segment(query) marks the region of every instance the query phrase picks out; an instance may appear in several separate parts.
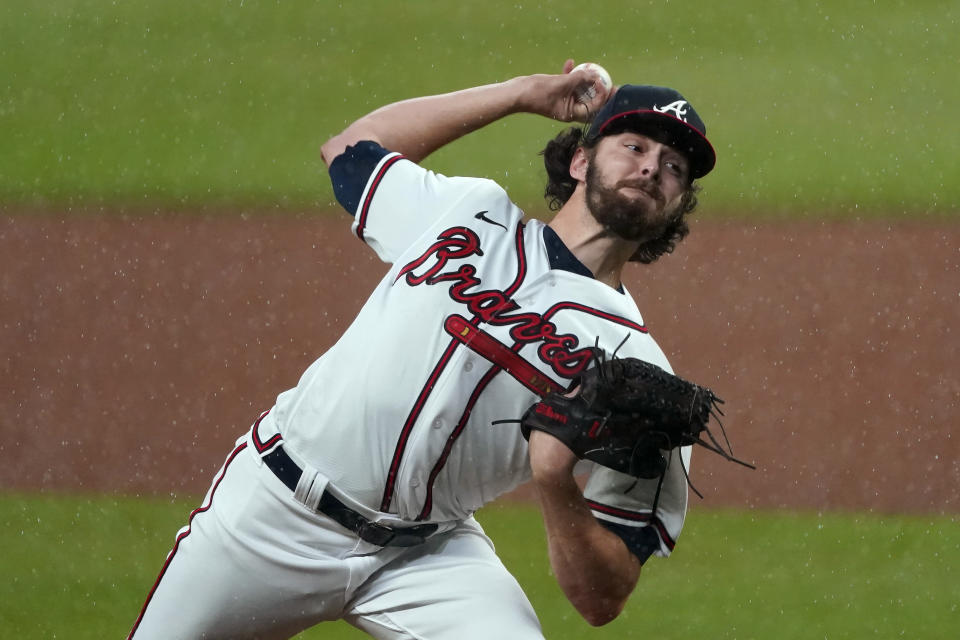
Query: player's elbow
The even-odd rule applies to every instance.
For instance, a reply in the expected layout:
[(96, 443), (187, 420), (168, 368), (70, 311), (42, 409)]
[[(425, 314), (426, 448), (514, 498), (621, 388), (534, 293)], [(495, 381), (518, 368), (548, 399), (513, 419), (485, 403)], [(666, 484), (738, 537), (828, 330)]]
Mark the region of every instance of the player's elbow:
[(619, 615), (620, 611), (604, 611), (606, 612), (601, 612), (597, 615), (587, 616), (585, 614), (584, 618), (592, 627), (601, 627), (613, 621)]
[(625, 607), (638, 582), (640, 571), (639, 562), (630, 562), (620, 566), (622, 572), (613, 567), (588, 579), (581, 575), (575, 578), (560, 581), (560, 585), (568, 599), (588, 624), (596, 627), (605, 625), (617, 618)]
[(349, 129), (334, 136), (321, 145), (321, 157), (328, 168), (335, 158), (344, 153), (348, 146), (354, 145), (358, 140), (355, 135), (351, 135)]
[(321, 145), (321, 156), (327, 167), (350, 146), (354, 145), (361, 141), (371, 141), (378, 144), (382, 144), (380, 137), (370, 127), (355, 123), (340, 133), (332, 137)]
[(618, 617), (623, 610), (633, 590), (625, 585), (614, 586), (611, 582), (604, 585), (582, 586), (578, 588), (568, 589), (566, 595), (571, 603), (588, 623), (593, 626), (603, 626)]
[(331, 138), (321, 145), (320, 151), (322, 159), (327, 167), (329, 167), (334, 159), (343, 153), (347, 145), (341, 141), (342, 136), (338, 135)]
[(586, 622), (592, 626), (599, 627), (607, 624), (617, 618), (622, 611), (626, 603), (626, 598), (622, 599), (616, 599), (604, 597), (598, 598), (585, 598), (573, 603)]

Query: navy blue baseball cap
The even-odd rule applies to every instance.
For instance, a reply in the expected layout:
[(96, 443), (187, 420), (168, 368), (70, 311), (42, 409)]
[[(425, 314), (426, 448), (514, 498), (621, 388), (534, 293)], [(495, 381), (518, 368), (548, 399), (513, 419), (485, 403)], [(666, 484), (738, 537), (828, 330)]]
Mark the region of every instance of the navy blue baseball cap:
[(667, 134), (666, 142), (686, 155), (690, 160), (691, 177), (702, 178), (714, 168), (716, 161), (715, 151), (706, 137), (706, 126), (689, 102), (677, 91), (670, 88), (646, 85), (623, 85), (616, 92), (596, 113), (586, 136), (587, 141), (594, 141), (600, 137), (629, 130), (641, 133), (654, 129)]

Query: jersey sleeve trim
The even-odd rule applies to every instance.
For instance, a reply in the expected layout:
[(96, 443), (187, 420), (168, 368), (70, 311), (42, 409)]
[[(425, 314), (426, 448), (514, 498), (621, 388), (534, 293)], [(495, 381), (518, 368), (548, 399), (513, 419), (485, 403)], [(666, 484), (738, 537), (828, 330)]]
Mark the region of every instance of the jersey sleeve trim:
[(648, 512), (639, 512), (611, 506), (587, 498), (588, 505), (598, 519), (602, 521), (612, 522), (633, 528), (640, 526), (654, 529), (663, 543), (671, 552), (675, 546), (675, 541), (669, 534), (663, 522), (656, 516)]
[(400, 154), (394, 154), (387, 157), (376, 170), (370, 180), (363, 198), (359, 209), (355, 215), (357, 222), (355, 233), (359, 239), (364, 240), (364, 233), (372, 200), (376, 192), (389, 168), (401, 160), (405, 160), (407, 158)]
[(389, 151), (373, 141), (361, 141), (348, 147), (330, 163), (329, 172), (334, 194), (340, 204), (352, 215), (357, 217), (364, 202), (369, 209), (369, 201), (372, 196), (368, 187), (374, 174), (382, 178), (385, 158), (399, 159), (404, 156)]
[(599, 519), (600, 524), (622, 539), (628, 548), (638, 559), (642, 565), (660, 548), (661, 544), (658, 534), (651, 526), (637, 527), (624, 525), (610, 521)]

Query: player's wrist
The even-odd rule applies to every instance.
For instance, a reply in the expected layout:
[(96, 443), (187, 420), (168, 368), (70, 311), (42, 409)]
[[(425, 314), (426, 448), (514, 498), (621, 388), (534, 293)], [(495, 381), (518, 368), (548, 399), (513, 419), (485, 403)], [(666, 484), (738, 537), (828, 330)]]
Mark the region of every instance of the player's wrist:
[(533, 481), (537, 484), (545, 486), (555, 486), (573, 481), (573, 470), (579, 459), (573, 451), (562, 442), (550, 434), (534, 429), (530, 434), (530, 449), (529, 454)]
[(536, 77), (531, 75), (525, 76), (518, 76), (504, 82), (503, 86), (507, 88), (513, 96), (513, 100), (511, 111), (515, 113), (540, 113), (537, 101), (536, 82)]

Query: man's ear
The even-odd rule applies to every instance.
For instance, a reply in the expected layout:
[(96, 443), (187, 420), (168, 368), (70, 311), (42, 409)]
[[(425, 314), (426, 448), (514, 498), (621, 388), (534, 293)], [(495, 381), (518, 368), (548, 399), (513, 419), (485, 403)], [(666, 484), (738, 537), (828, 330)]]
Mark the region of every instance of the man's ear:
[(575, 151), (570, 163), (569, 169), (569, 173), (571, 177), (579, 182), (585, 182), (589, 163), (589, 159), (586, 150), (582, 147), (578, 147)]

